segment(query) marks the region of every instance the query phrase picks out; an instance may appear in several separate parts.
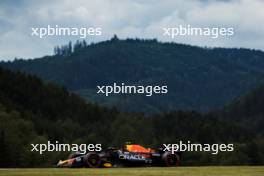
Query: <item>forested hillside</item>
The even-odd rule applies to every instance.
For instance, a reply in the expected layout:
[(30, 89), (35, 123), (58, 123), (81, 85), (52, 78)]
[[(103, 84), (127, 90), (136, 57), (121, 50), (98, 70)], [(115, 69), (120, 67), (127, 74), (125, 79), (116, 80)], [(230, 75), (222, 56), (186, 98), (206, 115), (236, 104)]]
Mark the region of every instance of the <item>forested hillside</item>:
[[(72, 46), (71, 42), (70, 44), (60, 47), (55, 47), (55, 55), (31, 60), (20, 60), (18, 59), (13, 62), (2, 62), (0, 65), (13, 70), (21, 70), (26, 72), (35, 74), (46, 80), (55, 82), (69, 90), (78, 94), (90, 101), (97, 102), (102, 105), (109, 105), (109, 107), (116, 105), (118, 109), (126, 111), (143, 112), (150, 114), (182, 109), (187, 110), (197, 110), (206, 111), (212, 109), (221, 107), (235, 98), (260, 85), (264, 80), (264, 53), (261, 51), (245, 49), (203, 48), (192, 46), (173, 43), (162, 43), (155, 40), (148, 40), (132, 39), (120, 40), (116, 36), (110, 40), (94, 44), (87, 45), (85, 41), (79, 41)], [(114, 82), (135, 85), (168, 85), (168, 93), (161, 95), (154, 95), (150, 97), (139, 95), (111, 95), (107, 98), (102, 94), (96, 94), (97, 90), (96, 85), (112, 85)]]
[(243, 96), (237, 98), (228, 105), (227, 105), (220, 111), (219, 116), (220, 116), (227, 120), (238, 123), (239, 124), (244, 124), (244, 127), (255, 131), (262, 135), (264, 134), (264, 86), (259, 86), (259, 87), (249, 92)]
[[(146, 117), (141, 114), (129, 113), (121, 113), (115, 108), (109, 109), (88, 102), (61, 87), (51, 83), (44, 82), (35, 76), (27, 75), (20, 72), (16, 72), (0, 69), (0, 160), (0, 167), (36, 167), (43, 166), (50, 167), (60, 159), (65, 158), (68, 153), (63, 153), (50, 152), (43, 155), (30, 151), (31, 148), (30, 143), (45, 143), (49, 140), (53, 141), (57, 140), (61, 143), (102, 143), (104, 147), (114, 146), (119, 147), (125, 142), (130, 141), (153, 147), (158, 147), (165, 143), (176, 143), (180, 140), (185, 141), (189, 140), (193, 142), (202, 143), (235, 143), (235, 152), (224, 152), (217, 155), (212, 155), (208, 153), (196, 153), (191, 152), (183, 153), (182, 165), (216, 165), (220, 164), (224, 165), (247, 164), (263, 164), (263, 135), (258, 134), (254, 129), (247, 129), (244, 124), (224, 120), (213, 113), (206, 114), (202, 114), (192, 111), (178, 111)], [(247, 114), (241, 114), (241, 117), (247, 117)], [(257, 100), (253, 100), (252, 105), (256, 102), (260, 102)], [(244, 113), (242, 108), (240, 113)]]

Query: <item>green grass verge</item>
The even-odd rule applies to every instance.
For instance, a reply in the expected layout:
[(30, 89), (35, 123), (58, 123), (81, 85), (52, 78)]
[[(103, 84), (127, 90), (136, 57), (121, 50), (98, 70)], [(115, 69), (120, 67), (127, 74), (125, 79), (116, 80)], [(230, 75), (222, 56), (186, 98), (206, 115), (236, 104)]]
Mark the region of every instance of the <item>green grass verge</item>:
[(38, 169), (0, 169), (0, 176), (124, 176), (128, 175), (139, 176), (264, 176), (264, 166), (253, 167), (247, 166), (241, 166), (239, 167), (188, 167), (166, 168), (153, 167), (145, 168), (121, 168), (99, 169), (64, 169), (60, 168)]

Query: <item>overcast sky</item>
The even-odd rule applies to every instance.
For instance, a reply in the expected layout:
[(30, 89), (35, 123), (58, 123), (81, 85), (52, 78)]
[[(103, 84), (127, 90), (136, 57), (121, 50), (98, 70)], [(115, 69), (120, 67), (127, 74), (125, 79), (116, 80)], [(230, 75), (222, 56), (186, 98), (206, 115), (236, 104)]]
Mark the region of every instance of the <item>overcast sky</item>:
[[(101, 27), (103, 35), (99, 37), (87, 37), (86, 40), (95, 42), (105, 40), (111, 38), (115, 33), (120, 38), (132, 37), (145, 38), (156, 38), (161, 41), (172, 41), (176, 42), (202, 46), (237, 47), (244, 47), (264, 50), (264, 0), (221, 0), (216, 1), (204, 0), (122, 0), (41, 0), (15, 0), (11, 1), (7, 0), (0, 0), (0, 60), (11, 60), (16, 57), (25, 59), (39, 57), (52, 54), (54, 45), (59, 45), (66, 44), (69, 40), (76, 41), (80, 37), (48, 37), (41, 39), (35, 36), (31, 36), (31, 27), (45, 27), (48, 25), (57, 25), (65, 27)], [(194, 26), (207, 27), (233, 27), (235, 32), (234, 36), (228, 37), (221, 37), (217, 39), (202, 36), (194, 37), (176, 37), (172, 39), (162, 36), (163, 32), (161, 27), (171, 27), (190, 24)]]

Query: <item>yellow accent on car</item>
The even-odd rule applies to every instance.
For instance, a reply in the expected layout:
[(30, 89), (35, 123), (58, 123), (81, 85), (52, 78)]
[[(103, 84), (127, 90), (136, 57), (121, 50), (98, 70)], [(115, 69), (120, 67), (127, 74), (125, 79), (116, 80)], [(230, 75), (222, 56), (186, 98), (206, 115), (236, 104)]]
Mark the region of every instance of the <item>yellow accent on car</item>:
[(108, 162), (107, 162), (102, 165), (107, 168), (113, 167), (112, 166), (112, 164)]

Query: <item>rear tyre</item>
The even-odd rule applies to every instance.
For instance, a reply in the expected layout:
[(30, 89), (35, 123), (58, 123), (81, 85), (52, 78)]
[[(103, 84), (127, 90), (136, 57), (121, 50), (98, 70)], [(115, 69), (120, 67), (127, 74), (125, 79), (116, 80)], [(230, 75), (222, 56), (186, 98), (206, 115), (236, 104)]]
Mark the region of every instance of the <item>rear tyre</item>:
[(165, 164), (165, 166), (172, 167), (179, 166), (180, 162), (180, 156), (177, 154), (173, 154), (169, 152), (167, 152), (163, 154), (162, 158)]
[(85, 157), (85, 160), (84, 160), (87, 166), (91, 168), (96, 168), (100, 166), (101, 162), (100, 156), (96, 153), (90, 152), (92, 153), (88, 153)]

